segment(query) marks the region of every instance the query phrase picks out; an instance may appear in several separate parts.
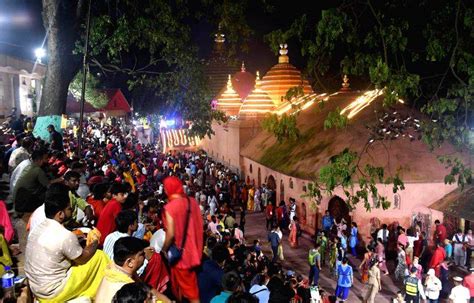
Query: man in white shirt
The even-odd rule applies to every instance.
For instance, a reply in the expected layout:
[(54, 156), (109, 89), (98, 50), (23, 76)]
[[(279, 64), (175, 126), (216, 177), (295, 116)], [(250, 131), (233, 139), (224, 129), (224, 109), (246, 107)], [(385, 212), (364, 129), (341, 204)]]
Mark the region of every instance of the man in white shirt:
[(135, 212), (131, 210), (124, 210), (119, 213), (115, 219), (116, 226), (116, 230), (107, 236), (104, 241), (103, 250), (109, 257), (112, 261), (114, 258), (114, 246), (116, 241), (121, 238), (130, 236), (137, 230), (138, 226), (137, 216)]
[(29, 138), (24, 138), (20, 147), (14, 150), (11, 155), (8, 164), (10, 173), (11, 172), (13, 172), (16, 167), (23, 161), (30, 158), (30, 151), (32, 147), (33, 143), (33, 141)]
[(454, 286), (451, 291), (449, 298), (450, 302), (453, 303), (468, 303), (470, 299), (470, 293), (468, 289), (462, 285), (462, 283), (463, 279), (461, 277), (457, 276), (453, 278), (454, 282)]
[(382, 239), (382, 243), (384, 244), (385, 248), (386, 248), (388, 242), (389, 236), (389, 231), (386, 224), (383, 224), (381, 229), (377, 232), (377, 239)]
[(456, 234), (454, 235), (452, 239), (453, 243), (453, 252), (454, 260), (456, 265), (464, 267), (465, 265), (465, 247), (464, 247), (467, 243), (466, 235), (463, 234), (461, 229), (458, 229)]
[(55, 184), (50, 186), (45, 196), (45, 211), (46, 219), (30, 232), (27, 242), (25, 256), (25, 271), (31, 290), (37, 298), (57, 302), (64, 302), (80, 297), (86, 297), (93, 298), (102, 278), (104, 269), (110, 261), (106, 255), (97, 248), (100, 235), (96, 233), (91, 233), (92, 242), (83, 249), (79, 243), (78, 238), (74, 234), (63, 227), (62, 223), (68, 221), (72, 215), (72, 210), (69, 198), (69, 190), (64, 184)]

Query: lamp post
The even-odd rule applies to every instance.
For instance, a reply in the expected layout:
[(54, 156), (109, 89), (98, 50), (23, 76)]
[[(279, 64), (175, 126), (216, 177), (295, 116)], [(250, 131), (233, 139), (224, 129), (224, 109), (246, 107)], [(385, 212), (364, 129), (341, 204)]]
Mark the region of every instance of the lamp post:
[(36, 61), (36, 62), (41, 63), (42, 63), (41, 61), (44, 56), (45, 58), (46, 53), (45, 49), (41, 47), (42, 48), (36, 48), (34, 52), (35, 53)]
[(80, 158), (82, 144), (83, 128), (84, 110), (85, 98), (86, 80), (88, 69), (88, 44), (90, 28), (91, 0), (88, 0), (88, 9), (86, 25), (86, 31), (85, 44), (83, 58), (83, 68), (82, 73), (83, 73), (81, 94), (80, 107), (80, 112), (78, 132), (77, 131), (78, 139), (77, 154)]

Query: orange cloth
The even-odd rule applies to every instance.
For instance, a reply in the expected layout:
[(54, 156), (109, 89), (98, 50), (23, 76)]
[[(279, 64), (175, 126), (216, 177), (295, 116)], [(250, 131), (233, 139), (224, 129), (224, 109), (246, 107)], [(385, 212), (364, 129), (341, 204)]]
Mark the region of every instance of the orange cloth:
[(176, 298), (181, 302), (183, 297), (189, 300), (199, 300), (199, 291), (196, 273), (190, 269), (180, 269), (175, 266), (171, 268), (171, 281), (172, 291)]
[[(190, 212), (188, 227), (185, 231), (185, 225), (187, 216), (188, 200), (184, 193), (181, 181), (176, 177), (168, 177), (163, 181), (165, 191), (170, 200), (164, 207), (166, 213), (170, 215), (173, 219), (175, 231), (174, 240), (177, 247), (181, 248), (183, 236), (186, 231), (187, 235), (182, 257), (174, 267), (182, 269), (190, 269), (200, 265), (203, 248), (203, 221), (198, 203), (194, 198), (189, 198)], [(163, 219), (166, 228), (167, 221), (165, 215)]]

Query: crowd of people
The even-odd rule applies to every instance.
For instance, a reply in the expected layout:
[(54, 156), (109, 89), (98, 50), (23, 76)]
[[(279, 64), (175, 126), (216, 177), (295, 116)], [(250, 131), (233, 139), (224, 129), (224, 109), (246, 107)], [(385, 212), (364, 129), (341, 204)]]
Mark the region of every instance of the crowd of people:
[[(311, 290), (304, 277), (291, 271), (285, 272), (280, 262), (274, 262), (262, 252), (259, 240), (249, 243), (245, 239), (245, 212), (262, 210), (268, 205), (274, 205), (274, 192), (265, 186), (256, 187), (247, 180), (243, 180), (220, 163), (215, 162), (202, 152), (170, 152), (163, 155), (156, 146), (144, 146), (136, 141), (132, 131), (121, 125), (100, 125), (90, 121), (85, 129), (81, 155), (76, 154), (76, 143), (73, 131), (66, 130), (63, 137), (52, 125), (48, 126), (50, 140), (46, 141), (33, 137), (30, 131), (19, 132), (12, 140), (11, 149), (5, 152), (4, 172), (10, 175), (10, 194), (0, 211), (11, 209), (10, 216), (2, 217), (3, 265), (11, 265), (13, 252), (10, 244), (27, 239), (20, 247), (25, 247), (24, 271), (32, 294), (39, 302), (63, 302), (76, 298), (88, 298), (97, 302), (129, 302), (126, 298), (143, 296), (154, 302), (187, 301), (194, 302), (310, 302)], [(270, 219), (269, 227), (289, 224), (279, 221), (276, 208)], [(18, 230), (21, 222), (27, 225), (25, 230)], [(235, 212), (239, 210), (239, 223)]]
[[(3, 171), (10, 176), (10, 194), (5, 202), (0, 202), (0, 262), (7, 267), (13, 264), (11, 256), (20, 253), (14, 242), (25, 248), (24, 271), (32, 294), (40, 302), (63, 302), (78, 298), (99, 302), (260, 302), (329, 302), (330, 298), (346, 301), (354, 281), (354, 269), (348, 256), (362, 259), (359, 268), (361, 279), (367, 286), (364, 301), (374, 303), (382, 286), (380, 274), (388, 275), (386, 252), (394, 242), (398, 249), (395, 277), (403, 281), (405, 288), (395, 302), (418, 302), (417, 298), (426, 298), (434, 302), (446, 292), (449, 261), (464, 267), (473, 246), (472, 234), (457, 233), (453, 238), (453, 249), (442, 224), (437, 223), (434, 253), (429, 254), (427, 236), (416, 227), (410, 228), (380, 226), (370, 241), (361, 241), (357, 224), (345, 218), (333, 218), (328, 210), (322, 220), (322, 227), (316, 234), (313, 247), (308, 252), (308, 278), (291, 270), (284, 270), (284, 252), (282, 244), (286, 236), (291, 249), (298, 248), (302, 230), (295, 199), (277, 202), (275, 191), (264, 184), (260, 186), (248, 178), (244, 179), (202, 152), (181, 151), (161, 152), (158, 146), (144, 145), (137, 141), (133, 128), (114, 121), (110, 124), (100, 124), (90, 120), (85, 127), (81, 153), (77, 155), (77, 143), (74, 130), (65, 130), (62, 135), (51, 125), (47, 127), (51, 137), (46, 141), (33, 137), (30, 124), (12, 137), (11, 148), (4, 152)], [(250, 241), (245, 237), (247, 212), (261, 212), (265, 214), (268, 239)], [(467, 302), (474, 289), (474, 273), (464, 278), (455, 277), (453, 289), (444, 295), (456, 302)], [(335, 290), (325, 293), (319, 285), (320, 272), (326, 265), (337, 281)], [(272, 254), (265, 253), (263, 247), (268, 242)], [(459, 253), (460, 242), (464, 258)]]

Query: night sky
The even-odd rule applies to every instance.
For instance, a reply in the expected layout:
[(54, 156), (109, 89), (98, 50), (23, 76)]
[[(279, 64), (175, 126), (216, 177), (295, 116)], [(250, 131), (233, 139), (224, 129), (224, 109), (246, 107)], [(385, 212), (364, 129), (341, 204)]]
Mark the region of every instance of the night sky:
[[(270, 68), (277, 63), (277, 55), (273, 53), (263, 39), (264, 35), (275, 29), (288, 27), (294, 19), (304, 14), (318, 18), (322, 9), (331, 6), (336, 6), (339, 1), (314, 1), (309, 8), (308, 1), (274, 1), (266, 0), (266, 3), (273, 5), (274, 9), (271, 13), (264, 13), (262, 9), (262, 1), (249, 1), (249, 8), (246, 13), (247, 22), (255, 32), (249, 43), (249, 53), (239, 55), (240, 60), (245, 60), (247, 68), (251, 73), (259, 69), (263, 75)], [(41, 0), (0, 0), (0, 52), (30, 60), (34, 60), (34, 49), (42, 45), (45, 34), (41, 14), (42, 7)], [(212, 34), (216, 31), (214, 27), (203, 21), (192, 27), (193, 38), (200, 49), (199, 54), (202, 58), (208, 57), (213, 45)], [(291, 63), (301, 70), (304, 66), (304, 60), (300, 55), (297, 44), (289, 42), (289, 52)], [(116, 83), (117, 87), (122, 87), (124, 83)], [(127, 89), (123, 87), (126, 93)], [(106, 83), (109, 85), (114, 83)]]

